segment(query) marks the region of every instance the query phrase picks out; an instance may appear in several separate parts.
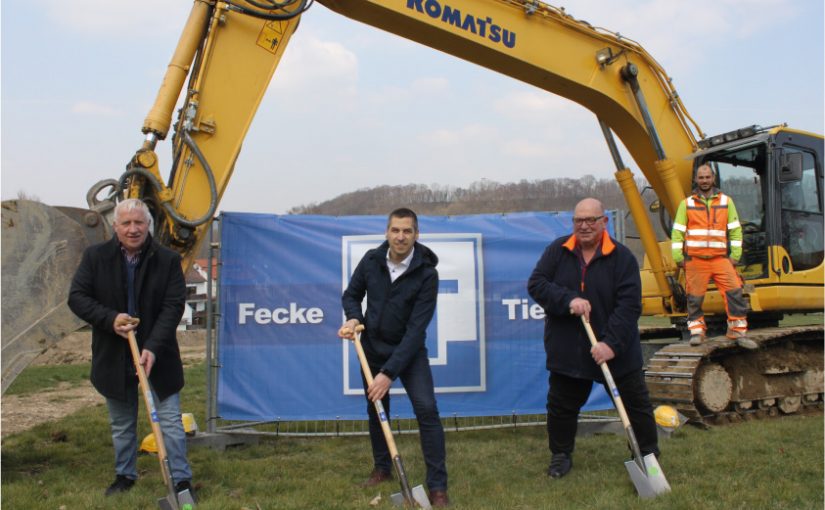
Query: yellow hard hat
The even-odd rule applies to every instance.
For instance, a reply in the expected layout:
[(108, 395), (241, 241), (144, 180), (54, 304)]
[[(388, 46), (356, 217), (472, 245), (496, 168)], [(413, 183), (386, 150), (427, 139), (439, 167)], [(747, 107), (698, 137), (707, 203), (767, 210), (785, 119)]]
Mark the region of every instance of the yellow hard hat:
[(674, 429), (680, 426), (680, 419), (677, 411), (674, 407), (667, 405), (661, 405), (655, 408), (654, 413), (655, 420), (658, 425), (667, 428)]
[(142, 440), (138, 451), (149, 453), (156, 454), (158, 450), (157, 449), (157, 444), (153, 433), (150, 433)]
[(198, 430), (198, 426), (196, 422), (192, 413), (182, 413), (182, 422), (184, 429), (185, 433), (190, 436), (195, 435)]

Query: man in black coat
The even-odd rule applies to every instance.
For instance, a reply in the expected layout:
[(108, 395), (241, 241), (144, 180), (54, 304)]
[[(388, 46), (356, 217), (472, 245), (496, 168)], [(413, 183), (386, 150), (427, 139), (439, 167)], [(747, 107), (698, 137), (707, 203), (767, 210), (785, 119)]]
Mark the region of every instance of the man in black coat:
[[(186, 288), (179, 255), (153, 241), (149, 233), (152, 223), (152, 217), (146, 205), (138, 199), (127, 199), (116, 205), (114, 217), (115, 236), (108, 241), (89, 247), (85, 252), (72, 282), (68, 303), (74, 313), (92, 326), (92, 357), (91, 382), (100, 394), (105, 397), (109, 412), (115, 456), (116, 479), (106, 490), (106, 496), (130, 490), (137, 478), (137, 447), (138, 381), (128, 341), (128, 332), (134, 330), (141, 355), (140, 359), (151, 385), (171, 469), (171, 475), (177, 491), (193, 490), (191, 486), (192, 472), (186, 457), (186, 439), (181, 419), (179, 393), (184, 384), (183, 369), (175, 333), (185, 306)], [(141, 319), (136, 326), (131, 319)]]
[[(607, 361), (626, 408), (643, 456), (652, 453), (659, 454), (653, 410), (644, 378), (638, 323), (641, 312), (641, 284), (638, 264), (633, 254), (627, 248), (608, 236), (606, 229), (608, 219), (600, 202), (592, 197), (578, 203), (574, 211), (573, 234), (557, 239), (546, 248), (528, 281), (528, 293), (545, 311), (544, 343), (547, 356), (547, 368), (550, 372), (547, 402), (547, 425), (549, 445), (552, 454), (548, 474), (553, 478), (560, 478), (570, 472), (579, 412), (589, 396), (593, 380), (605, 384), (599, 364)], [(591, 324), (599, 341), (593, 348), (579, 317), (584, 316)]]
[[(427, 247), (417, 242), (419, 234), (417, 216), (411, 209), (400, 208), (389, 214), (385, 242), (377, 248), (367, 252), (356, 268), (342, 297), (342, 304), (347, 320), (339, 331), (339, 337), (352, 339), (356, 327), (362, 323), (365, 327), (361, 340), (374, 380), (369, 387), (365, 385), (374, 468), (369, 478), (362, 486), (371, 487), (392, 478), (392, 462), (373, 402), (381, 400), (388, 416), (390, 412), (389, 390), (395, 378), (400, 378), (411, 401), (419, 426), (422, 450), (427, 469), (427, 484), (432, 505), (436, 507), (448, 506), (445, 439), (435, 398), (433, 381), (425, 340), (426, 329), (435, 312), (438, 288), (437, 256)], [(366, 294), (367, 301), (366, 317), (362, 312), (362, 302)]]

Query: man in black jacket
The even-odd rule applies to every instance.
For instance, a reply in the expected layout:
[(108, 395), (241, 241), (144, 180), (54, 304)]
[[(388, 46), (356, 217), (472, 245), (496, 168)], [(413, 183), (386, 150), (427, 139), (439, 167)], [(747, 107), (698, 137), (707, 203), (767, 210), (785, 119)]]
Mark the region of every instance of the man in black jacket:
[[(128, 331), (134, 331), (141, 354), (140, 359), (151, 385), (171, 469), (171, 475), (177, 491), (193, 490), (191, 486), (192, 473), (186, 457), (186, 439), (181, 419), (179, 393), (184, 384), (183, 369), (176, 337), (176, 330), (184, 310), (186, 290), (180, 255), (153, 241), (150, 235), (152, 218), (146, 205), (138, 199), (127, 199), (116, 205), (114, 217), (115, 236), (106, 242), (89, 247), (85, 252), (72, 282), (68, 303), (74, 313), (92, 326), (92, 357), (91, 382), (100, 394), (105, 397), (109, 413), (115, 456), (116, 479), (106, 490), (106, 496), (130, 490), (137, 478), (137, 447), (138, 381), (128, 342)], [(130, 320), (137, 316), (141, 321), (136, 325)]]
[[(545, 311), (544, 343), (547, 356), (546, 367), (550, 371), (547, 404), (547, 425), (549, 445), (552, 454), (548, 474), (551, 478), (561, 478), (571, 470), (579, 410), (588, 398), (594, 380), (605, 384), (598, 364), (609, 361), (609, 366), (637, 437), (642, 455), (659, 454), (656, 427), (642, 368), (643, 364), (638, 328), (638, 322), (641, 312), (641, 284), (638, 264), (631, 251), (608, 236), (606, 231), (607, 221), (602, 204), (594, 198), (587, 198), (578, 203), (574, 211), (572, 235), (558, 238), (546, 248), (528, 281), (528, 293)], [(584, 316), (592, 325), (599, 341), (593, 348), (579, 317)]]
[[(419, 426), (422, 450), (427, 469), (427, 482), (432, 505), (436, 507), (448, 506), (445, 439), (435, 398), (433, 381), (425, 340), (425, 331), (435, 312), (438, 288), (437, 256), (427, 247), (416, 242), (419, 236), (417, 216), (411, 209), (399, 208), (389, 215), (385, 242), (377, 248), (367, 252), (356, 268), (342, 297), (342, 304), (347, 320), (339, 331), (339, 337), (352, 339), (356, 326), (362, 323), (365, 327), (361, 340), (374, 379), (373, 384), (365, 388), (368, 401), (369, 428), (374, 460), (374, 468), (369, 478), (362, 486), (370, 487), (391, 479), (392, 462), (373, 402), (381, 400), (388, 416), (390, 412), (389, 390), (394, 379), (400, 378), (411, 401)], [(362, 313), (362, 303), (366, 293), (367, 299), (366, 317)]]

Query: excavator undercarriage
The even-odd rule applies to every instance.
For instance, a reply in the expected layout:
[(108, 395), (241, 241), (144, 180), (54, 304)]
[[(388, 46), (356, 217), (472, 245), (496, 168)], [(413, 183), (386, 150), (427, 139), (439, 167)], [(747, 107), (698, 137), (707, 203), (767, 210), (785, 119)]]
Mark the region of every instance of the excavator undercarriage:
[(685, 342), (673, 343), (656, 352), (646, 364), (645, 377), (654, 405), (667, 404), (675, 407), (693, 423), (704, 425), (716, 425), (747, 419), (778, 416), (825, 408), (823, 400), (823, 388), (825, 381), (823, 369), (823, 325), (812, 326), (776, 327), (750, 331), (748, 336), (759, 345), (759, 350), (749, 351), (738, 347), (735, 341), (722, 336), (710, 337), (700, 346), (691, 346)]

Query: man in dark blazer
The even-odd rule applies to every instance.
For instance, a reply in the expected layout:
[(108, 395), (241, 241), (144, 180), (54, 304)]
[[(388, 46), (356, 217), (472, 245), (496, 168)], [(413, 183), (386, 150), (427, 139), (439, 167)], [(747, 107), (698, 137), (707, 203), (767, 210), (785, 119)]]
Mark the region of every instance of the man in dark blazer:
[[(357, 266), (342, 297), (342, 304), (347, 320), (339, 331), (339, 337), (352, 339), (356, 326), (363, 324), (366, 328), (361, 338), (369, 366), (374, 376), (373, 384), (365, 388), (368, 402), (369, 429), (375, 467), (363, 487), (371, 487), (392, 478), (392, 462), (373, 402), (381, 400), (388, 416), (390, 412), (389, 390), (394, 379), (400, 378), (409, 397), (419, 425), (422, 451), (427, 469), (427, 481), (432, 507), (448, 507), (445, 437), (435, 399), (433, 379), (425, 343), (426, 329), (435, 312), (438, 289), (437, 255), (417, 241), (419, 234), (417, 216), (411, 209), (399, 208), (389, 214), (385, 242), (378, 247), (367, 252)], [(366, 314), (362, 313), (362, 302), (366, 294), (367, 300)]]
[[(607, 361), (637, 437), (642, 455), (659, 454), (653, 410), (644, 378), (638, 323), (641, 312), (641, 284), (638, 263), (630, 250), (613, 239), (606, 233), (607, 219), (602, 204), (595, 198), (586, 198), (575, 206), (573, 221), (573, 234), (556, 239), (544, 251), (528, 281), (528, 293), (545, 311), (544, 343), (547, 357), (546, 366), (550, 372), (547, 402), (547, 425), (549, 445), (552, 455), (547, 474), (552, 478), (561, 478), (570, 472), (579, 412), (589, 396), (593, 380), (605, 384), (599, 364)], [(584, 316), (592, 325), (599, 341), (596, 346), (592, 346), (579, 316)]]
[[(152, 217), (146, 205), (138, 199), (126, 199), (116, 206), (114, 216), (115, 236), (108, 241), (89, 247), (85, 252), (72, 282), (68, 303), (73, 312), (92, 327), (92, 357), (91, 382), (107, 402), (115, 455), (116, 479), (105, 491), (106, 496), (130, 490), (137, 478), (137, 449), (138, 381), (128, 341), (128, 331), (134, 331), (141, 354), (140, 361), (149, 379), (176, 490), (194, 492), (191, 486), (192, 473), (186, 455), (186, 439), (181, 419), (179, 393), (184, 384), (183, 369), (175, 332), (184, 311), (186, 290), (180, 255), (156, 243), (150, 235)], [(131, 318), (140, 318), (136, 325)]]

